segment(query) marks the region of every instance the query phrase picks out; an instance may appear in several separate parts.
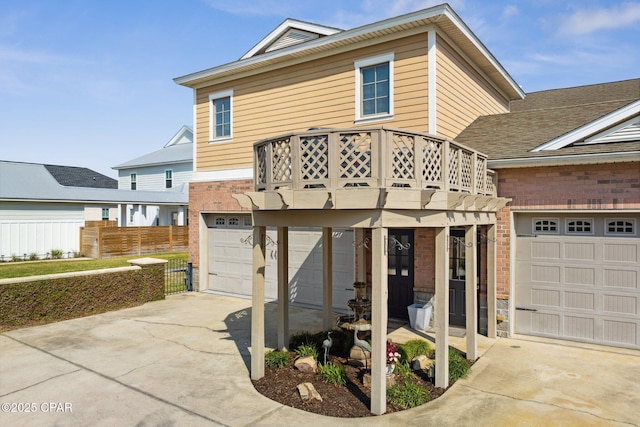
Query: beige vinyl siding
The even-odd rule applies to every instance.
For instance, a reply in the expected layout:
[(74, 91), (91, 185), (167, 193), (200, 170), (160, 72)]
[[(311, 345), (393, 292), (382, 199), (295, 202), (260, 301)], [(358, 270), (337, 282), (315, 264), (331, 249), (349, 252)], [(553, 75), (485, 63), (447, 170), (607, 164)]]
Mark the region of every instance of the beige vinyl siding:
[[(371, 124), (427, 130), (427, 37), (425, 33), (290, 67), (197, 90), (196, 123), (197, 163), (199, 171), (245, 168), (253, 166), (252, 144), (263, 138), (292, 131), (306, 130), (311, 127), (329, 127), (344, 128), (353, 126), (355, 118), (355, 74), (354, 61), (393, 52), (394, 56), (394, 119)], [(233, 89), (233, 140), (225, 143), (209, 143), (209, 93)]]
[(454, 138), (480, 115), (498, 114), (508, 112), (508, 100), (503, 97), (450, 46), (441, 37), (437, 37), (437, 133), (445, 137)]

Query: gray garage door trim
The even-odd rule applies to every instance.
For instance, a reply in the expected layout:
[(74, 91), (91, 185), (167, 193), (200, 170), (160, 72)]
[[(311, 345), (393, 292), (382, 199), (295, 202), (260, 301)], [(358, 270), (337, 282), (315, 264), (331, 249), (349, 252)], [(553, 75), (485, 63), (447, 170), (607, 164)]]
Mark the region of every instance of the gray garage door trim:
[[(636, 349), (640, 349), (640, 241), (637, 235), (638, 215), (623, 217), (604, 214), (532, 214), (515, 214), (516, 240), (515, 293), (515, 333), (564, 339)], [(618, 227), (621, 219), (624, 224), (632, 224), (633, 232), (628, 234), (612, 232), (614, 226), (623, 231), (628, 229)]]
[[(234, 215), (220, 214), (209, 217), (208, 239), (208, 267), (209, 271), (208, 288), (213, 291), (250, 297), (252, 289), (252, 247), (250, 242), (252, 230), (249, 215)], [(291, 304), (305, 306), (322, 307), (322, 262), (321, 229), (290, 227), (289, 232), (289, 300)], [(347, 301), (354, 297), (353, 284), (355, 273), (353, 229), (333, 229), (333, 305), (335, 310), (348, 312)], [(277, 233), (275, 229), (267, 228), (265, 294), (266, 300), (275, 300), (277, 296)]]

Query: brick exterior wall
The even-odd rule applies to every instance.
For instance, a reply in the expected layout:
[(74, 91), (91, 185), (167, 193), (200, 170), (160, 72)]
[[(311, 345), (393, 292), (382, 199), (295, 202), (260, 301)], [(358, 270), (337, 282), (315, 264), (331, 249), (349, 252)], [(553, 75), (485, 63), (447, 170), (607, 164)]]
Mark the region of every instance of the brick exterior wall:
[(510, 247), (511, 209), (538, 211), (545, 210), (627, 210), (640, 208), (640, 162), (624, 162), (624, 163), (505, 169), (498, 170), (498, 196), (512, 199), (509, 205), (497, 214), (497, 287), (498, 299), (508, 299), (510, 282)]
[(231, 195), (253, 191), (253, 180), (236, 180), (232, 181), (191, 182), (189, 186), (189, 258), (195, 268), (199, 268), (199, 225), (201, 212), (222, 212), (229, 211), (233, 212), (246, 211), (246, 209), (242, 209), (236, 200)]

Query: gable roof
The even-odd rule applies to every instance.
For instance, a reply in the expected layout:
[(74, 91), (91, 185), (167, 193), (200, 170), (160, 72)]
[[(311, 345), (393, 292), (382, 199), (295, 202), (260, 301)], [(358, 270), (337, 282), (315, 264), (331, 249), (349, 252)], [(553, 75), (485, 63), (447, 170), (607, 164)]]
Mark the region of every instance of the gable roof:
[(141, 203), (163, 205), (188, 205), (188, 186), (183, 184), (172, 191), (142, 191), (120, 190), (116, 188), (99, 188), (72, 186), (66, 186), (59, 183), (49, 171), (46, 165), (39, 164), (5, 161), (0, 161), (0, 201), (32, 201), (55, 202), (85, 203), (89, 202), (114, 204), (121, 203)]
[(236, 61), (175, 78), (174, 82), (187, 87), (196, 88), (227, 81), (243, 76), (244, 77), (315, 59), (330, 56), (336, 53), (358, 49), (364, 46), (373, 44), (382, 38), (386, 40), (402, 37), (408, 32), (433, 28), (453, 41), (509, 99), (519, 99), (525, 95), (522, 90), (499, 62), (459, 17), (447, 3), (429, 8), (358, 27), (257, 55), (242, 58)]
[(310, 40), (337, 33), (344, 30), (336, 28), (297, 20), (288, 18), (240, 58), (241, 60), (248, 58), (267, 52), (279, 49)]
[(105, 188), (118, 189), (118, 181), (112, 178), (86, 168), (80, 167), (53, 165), (44, 164), (44, 167), (60, 185), (65, 186), (91, 188)]
[(120, 170), (121, 169), (128, 169), (151, 166), (176, 164), (193, 162), (193, 132), (191, 127), (187, 126), (183, 126), (178, 132), (162, 149), (146, 154), (112, 167), (112, 169)]
[(605, 144), (580, 144), (588, 138), (629, 119), (638, 114), (640, 95), (640, 79), (634, 80), (539, 92), (528, 95), (523, 101), (514, 102), (512, 112), (503, 114), (479, 117), (454, 139), (458, 142), (470, 146), (488, 155), (490, 160), (490, 167), (528, 165), (527, 161), (534, 161), (538, 163), (544, 159), (556, 161), (590, 161), (599, 156), (604, 161), (609, 161), (617, 155), (627, 160), (640, 160), (640, 140), (627, 140), (623, 142), (609, 142)]

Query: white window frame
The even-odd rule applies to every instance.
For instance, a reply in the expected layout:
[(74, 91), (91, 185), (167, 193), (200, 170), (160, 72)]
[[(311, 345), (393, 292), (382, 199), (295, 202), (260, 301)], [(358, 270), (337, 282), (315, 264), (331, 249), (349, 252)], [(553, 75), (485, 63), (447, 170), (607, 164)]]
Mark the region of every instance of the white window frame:
[[(209, 139), (210, 143), (217, 143), (228, 142), (233, 139), (233, 90), (227, 90), (209, 94)], [(214, 124), (215, 116), (214, 101), (220, 99), (228, 97), (230, 101), (229, 105), (230, 111), (230, 134), (225, 136), (217, 137), (215, 135), (215, 122)]]
[[(168, 189), (173, 188), (173, 170), (171, 169), (166, 169), (165, 172), (165, 189)], [(170, 174), (170, 178), (167, 178), (167, 174), (169, 173)], [(170, 181), (170, 185), (169, 186), (167, 185)]]
[[(604, 234), (610, 236), (634, 236), (638, 234), (636, 219), (634, 218), (605, 218), (604, 229)], [(609, 221), (621, 221), (630, 222), (632, 225), (632, 232), (629, 233), (625, 232), (609, 232)]]
[[(570, 235), (594, 235), (595, 223), (594, 218), (565, 218), (565, 234)], [(591, 230), (589, 231), (569, 231), (569, 223), (573, 221), (578, 221), (589, 222)]]
[[(561, 233), (560, 232), (560, 223), (559, 218), (543, 217), (537, 217), (532, 219), (532, 230), (533, 234), (548, 234), (552, 235)], [(551, 221), (555, 222), (556, 228), (556, 230), (536, 230), (536, 223), (539, 221)]]
[[(355, 73), (356, 90), (355, 121), (356, 124), (387, 120), (393, 119), (394, 115), (394, 52), (360, 60), (354, 61)], [(362, 116), (362, 86), (361, 69), (372, 66), (383, 64), (388, 62), (389, 68), (389, 113)]]
[(137, 173), (131, 173), (130, 176), (130, 190), (134, 191), (137, 190)]

